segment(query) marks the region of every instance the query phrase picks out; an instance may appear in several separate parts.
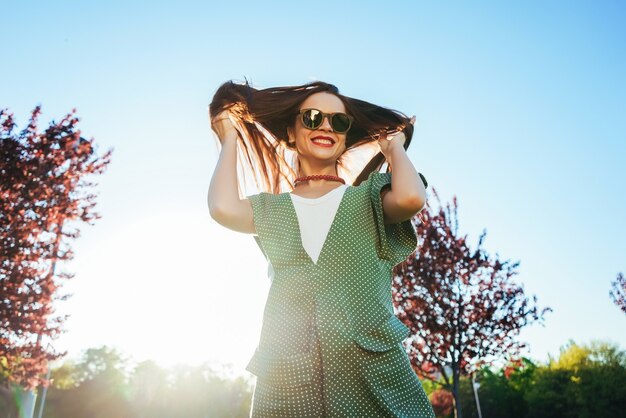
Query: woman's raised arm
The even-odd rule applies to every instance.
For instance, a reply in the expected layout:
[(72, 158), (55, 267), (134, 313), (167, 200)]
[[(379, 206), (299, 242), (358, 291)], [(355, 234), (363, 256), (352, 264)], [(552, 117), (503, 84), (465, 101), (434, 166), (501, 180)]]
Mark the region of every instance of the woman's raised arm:
[[(383, 211), (386, 224), (398, 223), (411, 218), (425, 207), (426, 199), (426, 193), (425, 186), (417, 171), (408, 157), (403, 146), (406, 140), (405, 133), (401, 131), (389, 137), (384, 135), (378, 140), (381, 150), (392, 169), (391, 189), (381, 190), (381, 197), (383, 201)], [(410, 123), (414, 124), (416, 116), (412, 116)]]
[(223, 111), (212, 120), (211, 126), (217, 134), (222, 146), (221, 152), (210, 183), (208, 194), (208, 204), (211, 217), (221, 225), (238, 232), (256, 234), (253, 218), (253, 210), (249, 199), (239, 199), (237, 176), (237, 148), (238, 134), (229, 117), (227, 111)]

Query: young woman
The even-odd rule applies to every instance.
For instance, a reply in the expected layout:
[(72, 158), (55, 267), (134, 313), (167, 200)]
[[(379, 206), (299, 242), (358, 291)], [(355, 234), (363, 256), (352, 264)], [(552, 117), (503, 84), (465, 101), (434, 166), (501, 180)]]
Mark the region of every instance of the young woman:
[[(414, 117), (410, 119), (399, 112), (342, 95), (334, 85), (322, 82), (257, 90), (246, 84), (225, 83), (217, 90), (209, 107), (212, 125), (221, 143), (221, 151), (209, 189), (208, 201), (211, 215), (221, 226), (252, 235), (269, 263), (271, 286), (265, 307), (260, 342), (246, 369), (257, 376), (250, 417), (397, 417), (434, 418), (432, 407), (402, 345), (410, 330), (394, 314), (391, 293), (391, 268), (406, 259), (416, 248), (417, 240), (411, 220), (426, 203), (425, 180), (416, 170), (405, 153), (413, 132)], [(245, 176), (253, 177), (259, 192), (246, 196)], [(388, 172), (378, 172), (386, 160)]]

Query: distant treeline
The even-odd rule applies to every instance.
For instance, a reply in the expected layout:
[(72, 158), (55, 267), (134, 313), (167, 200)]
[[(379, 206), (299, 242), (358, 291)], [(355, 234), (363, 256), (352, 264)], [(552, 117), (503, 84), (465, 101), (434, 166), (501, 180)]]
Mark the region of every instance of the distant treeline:
[[(131, 367), (121, 354), (106, 347), (87, 349), (80, 361), (68, 361), (52, 370), (52, 382), (46, 397), (44, 418), (196, 418), (245, 418), (249, 416), (254, 381), (252, 377), (224, 377), (222, 372), (207, 366), (179, 366), (165, 370), (153, 362), (143, 362)], [(484, 369), (476, 379), (479, 383), (478, 395), (483, 418), (554, 418), (559, 417), (596, 418), (616, 418), (626, 410), (626, 353), (611, 343), (595, 341), (587, 345), (578, 345), (571, 341), (561, 351), (557, 359), (550, 359), (542, 365), (526, 359), (513, 370), (510, 366), (497, 370)], [(435, 384), (424, 380), (424, 386), (440, 417), (453, 418), (451, 397)], [(461, 397), (463, 418), (478, 418), (477, 410), (471, 380), (462, 378)], [(10, 399), (0, 399), (0, 411), (8, 411)]]

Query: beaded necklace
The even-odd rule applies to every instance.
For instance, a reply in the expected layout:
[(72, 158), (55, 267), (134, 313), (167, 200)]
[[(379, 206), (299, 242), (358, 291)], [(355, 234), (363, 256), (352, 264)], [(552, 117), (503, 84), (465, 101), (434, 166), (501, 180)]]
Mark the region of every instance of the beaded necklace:
[(309, 180), (323, 179), (333, 181), (337, 181), (343, 183), (341, 184), (345, 184), (345, 180), (337, 176), (331, 175), (317, 174), (313, 174), (315, 175), (311, 175), (302, 177), (295, 179), (294, 186), (298, 184), (299, 182), (303, 182)]

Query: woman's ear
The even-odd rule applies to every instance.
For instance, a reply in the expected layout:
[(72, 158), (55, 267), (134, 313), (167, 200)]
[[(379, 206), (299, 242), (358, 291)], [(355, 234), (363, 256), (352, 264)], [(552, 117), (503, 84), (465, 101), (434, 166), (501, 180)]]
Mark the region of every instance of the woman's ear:
[(295, 138), (292, 130), (288, 126), (287, 130), (288, 140), (288, 145), (291, 147), (295, 147)]

